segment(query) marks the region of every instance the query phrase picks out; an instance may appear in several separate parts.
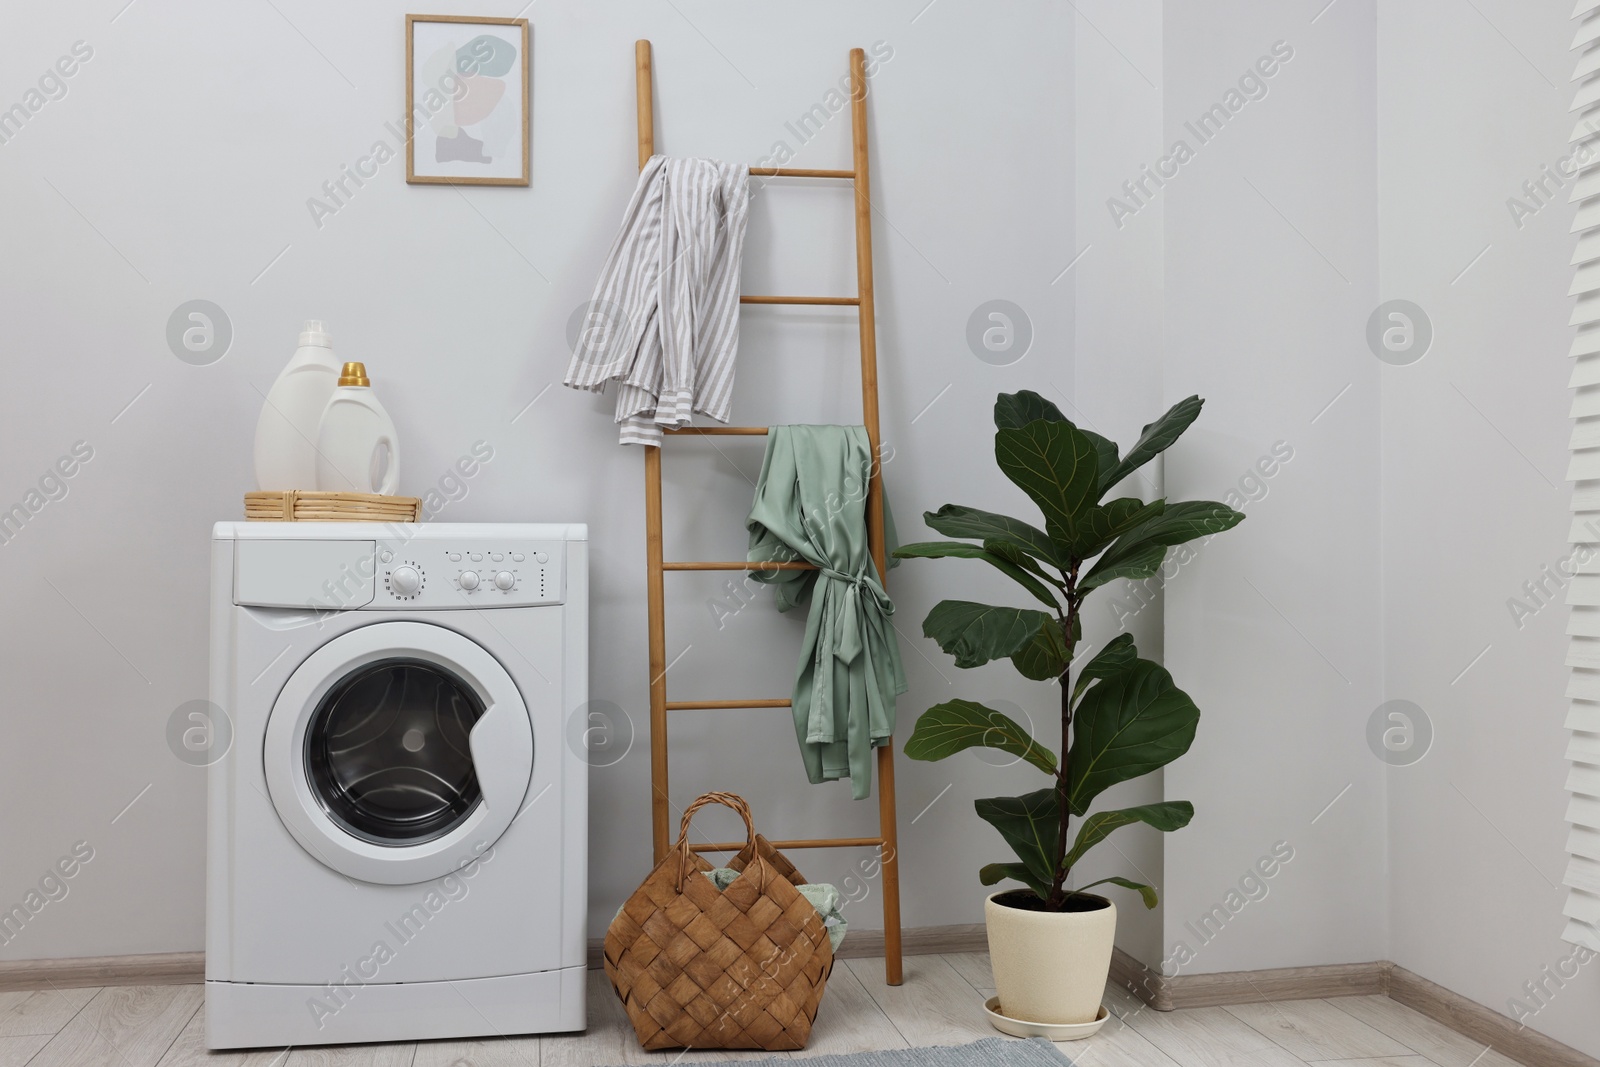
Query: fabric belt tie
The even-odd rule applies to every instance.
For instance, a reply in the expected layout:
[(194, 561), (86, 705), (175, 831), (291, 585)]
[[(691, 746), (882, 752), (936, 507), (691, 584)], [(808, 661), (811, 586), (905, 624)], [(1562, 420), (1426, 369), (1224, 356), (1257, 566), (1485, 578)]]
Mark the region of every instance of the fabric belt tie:
[[(843, 585), (846, 599), (842, 621), (842, 631), (838, 636), (838, 644), (834, 650), (834, 658), (844, 664), (854, 663), (865, 652), (865, 643), (860, 629), (863, 611), (873, 611), (880, 617), (885, 618), (893, 613), (893, 604), (880, 583), (864, 571), (851, 575), (822, 565), (819, 569), (821, 576)], [(867, 599), (862, 596), (863, 588), (868, 593)]]

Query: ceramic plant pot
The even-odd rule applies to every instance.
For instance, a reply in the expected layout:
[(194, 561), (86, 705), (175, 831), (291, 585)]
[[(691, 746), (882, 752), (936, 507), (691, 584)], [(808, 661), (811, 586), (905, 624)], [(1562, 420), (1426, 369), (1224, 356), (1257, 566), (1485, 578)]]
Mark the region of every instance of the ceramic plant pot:
[(985, 903), (987, 935), (1000, 1012), (1011, 1019), (1050, 1024), (1086, 1024), (1097, 1019), (1109, 972), (1116, 925), (1116, 908), (1108, 899), (1086, 893), (1079, 899), (1089, 906), (1086, 910), (1047, 912), (1006, 905), (1002, 900), (1035, 899), (1025, 891), (1009, 891), (990, 895)]

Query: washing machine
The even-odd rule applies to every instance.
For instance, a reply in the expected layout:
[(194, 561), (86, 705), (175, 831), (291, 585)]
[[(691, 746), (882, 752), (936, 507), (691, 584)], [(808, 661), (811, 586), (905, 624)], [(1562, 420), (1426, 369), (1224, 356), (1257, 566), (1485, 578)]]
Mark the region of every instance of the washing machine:
[(587, 533), (583, 525), (295, 523), (221, 523), (213, 529), (210, 715), (219, 756), (209, 766), (205, 1012), (207, 1047), (228, 1048), (411, 1040), (580, 1030), (585, 1027), (587, 775), (581, 729), (587, 692)]

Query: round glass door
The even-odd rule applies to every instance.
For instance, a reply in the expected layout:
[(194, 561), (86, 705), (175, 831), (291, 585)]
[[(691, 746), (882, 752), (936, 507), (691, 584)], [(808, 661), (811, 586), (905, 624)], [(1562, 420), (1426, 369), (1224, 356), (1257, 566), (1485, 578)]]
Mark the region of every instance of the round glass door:
[(305, 733), (305, 776), (318, 804), (336, 824), (357, 838), (377, 845), (410, 846), (446, 835), (469, 816), (483, 800), (468, 738), (485, 711), (485, 704), (469, 684), (436, 663), (398, 658), (365, 664), (329, 689), (312, 714)]
[(289, 675), (268, 716), (262, 759), (270, 801), (286, 829), (312, 858), (349, 877), (378, 884), (416, 884), (459, 869), (496, 843), (515, 820), (533, 780), (533, 726), (528, 707), (514, 680), (484, 645), (443, 626), (396, 620), (355, 627), (322, 643)]

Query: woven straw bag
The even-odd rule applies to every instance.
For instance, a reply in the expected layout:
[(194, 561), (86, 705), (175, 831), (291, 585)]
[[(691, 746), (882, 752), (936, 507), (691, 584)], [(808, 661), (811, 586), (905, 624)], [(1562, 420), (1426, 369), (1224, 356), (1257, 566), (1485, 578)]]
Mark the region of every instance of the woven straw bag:
[[(604, 942), (604, 967), (645, 1050), (676, 1048), (794, 1050), (806, 1045), (834, 959), (822, 917), (794, 887), (805, 881), (788, 860), (755, 831), (747, 803), (732, 793), (707, 793), (685, 810), (676, 846), (650, 874), (611, 924)], [(692, 815), (708, 804), (722, 804), (739, 813), (746, 826), (748, 844), (728, 865), (742, 874), (721, 892), (703, 873), (713, 866), (689, 848), (688, 833)]]

